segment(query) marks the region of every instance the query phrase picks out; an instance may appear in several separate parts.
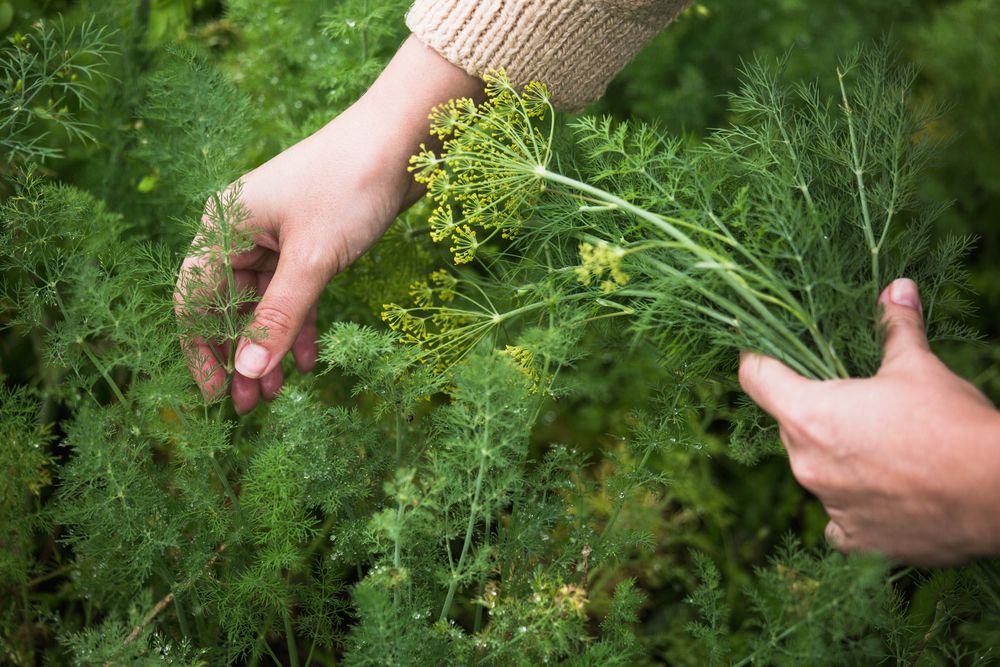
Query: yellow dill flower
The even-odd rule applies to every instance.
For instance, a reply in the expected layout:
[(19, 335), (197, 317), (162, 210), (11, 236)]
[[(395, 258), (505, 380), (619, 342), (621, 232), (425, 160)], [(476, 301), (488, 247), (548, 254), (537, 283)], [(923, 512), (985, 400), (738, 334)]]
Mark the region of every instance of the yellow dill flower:
[(447, 203), (442, 203), (434, 209), (428, 219), (428, 222), (431, 229), (430, 236), (434, 242), (440, 242), (454, 233), (456, 226), (451, 205)]
[(458, 283), (458, 279), (453, 276), (444, 269), (439, 269), (431, 273), (429, 277), (431, 281), (437, 288), (437, 296), (443, 302), (452, 302), (455, 296), (455, 289)]
[(521, 372), (532, 381), (532, 393), (537, 392), (537, 387), (540, 377), (535, 368), (534, 359), (534, 352), (522, 346), (515, 346), (507, 345), (501, 353), (511, 357)]
[(430, 132), (443, 140), (457, 131), (461, 131), (468, 127), (469, 123), (474, 121), (475, 113), (475, 102), (468, 98), (459, 98), (450, 100), (433, 108), (428, 117), (430, 124)]
[(409, 287), (409, 295), (413, 300), (415, 305), (419, 307), (428, 307), (432, 305), (434, 300), (434, 291), (430, 286), (426, 280), (418, 280), (411, 283)]
[(587, 592), (579, 586), (571, 584), (564, 584), (557, 591), (555, 597), (556, 602), (559, 608), (568, 610), (582, 618), (586, 615), (586, 608), (588, 601)]
[[(430, 220), (432, 238), (436, 243), (450, 237), (455, 263), (471, 262), (479, 246), (498, 235), (505, 239), (513, 239), (523, 226), (524, 214), (544, 190), (539, 170), (546, 167), (551, 157), (551, 138), (538, 125), (553, 114), (547, 89), (542, 83), (532, 82), (517, 92), (501, 69), (484, 74), (488, 101), (477, 106), (472, 100), (463, 98), (438, 105), (430, 114), (431, 132), (444, 141), (439, 155), (425, 146), (410, 159), (409, 170), (417, 181), (428, 186), (428, 196), (437, 204)], [(488, 234), (476, 234), (477, 229), (488, 230)]]
[(589, 285), (591, 281), (601, 279), (606, 273), (609, 277), (601, 283), (602, 290), (606, 293), (613, 291), (618, 287), (627, 284), (629, 280), (628, 275), (622, 270), (621, 264), (626, 252), (621, 248), (600, 240), (596, 245), (586, 242), (580, 244), (579, 249), (581, 265), (575, 269), (576, 276), (582, 284)]
[(471, 262), (474, 257), (479, 244), (475, 230), (466, 223), (455, 228), (451, 237), (454, 245), (448, 249), (453, 253), (455, 263), (459, 264)]

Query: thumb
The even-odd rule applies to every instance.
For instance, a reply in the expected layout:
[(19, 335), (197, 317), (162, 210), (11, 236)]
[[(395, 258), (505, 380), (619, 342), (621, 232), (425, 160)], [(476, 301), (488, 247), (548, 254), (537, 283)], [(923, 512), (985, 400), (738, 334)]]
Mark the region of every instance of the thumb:
[(310, 261), (310, 253), (295, 252), (291, 249), (285, 249), (281, 254), (273, 276), (254, 312), (254, 318), (250, 326), (251, 339), (241, 339), (235, 358), (236, 371), (247, 378), (261, 378), (274, 369), (288, 352), (301, 329), (311, 308), (316, 302), (327, 281), (327, 273), (314, 261)]
[(740, 385), (753, 400), (779, 422), (787, 415), (789, 410), (802, 402), (806, 391), (811, 385), (811, 381), (797, 373), (776, 359), (756, 353), (742, 352), (740, 357), (739, 374)]
[(921, 302), (916, 282), (906, 278), (900, 278), (889, 284), (878, 298), (883, 307), (882, 323), (885, 328), (884, 353), (882, 367), (896, 363), (916, 351), (930, 351), (925, 332)]

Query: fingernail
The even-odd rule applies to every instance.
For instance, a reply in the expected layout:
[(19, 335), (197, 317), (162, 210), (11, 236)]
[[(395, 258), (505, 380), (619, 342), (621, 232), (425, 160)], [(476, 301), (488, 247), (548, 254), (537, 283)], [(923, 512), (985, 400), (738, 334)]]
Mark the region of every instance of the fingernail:
[(907, 278), (901, 278), (896, 280), (891, 284), (889, 298), (895, 304), (920, 310), (921, 305), (917, 286), (915, 282)]
[(259, 378), (263, 375), (268, 363), (268, 353), (266, 349), (259, 345), (251, 343), (243, 348), (237, 356), (235, 364), (237, 372), (246, 377), (255, 379)]

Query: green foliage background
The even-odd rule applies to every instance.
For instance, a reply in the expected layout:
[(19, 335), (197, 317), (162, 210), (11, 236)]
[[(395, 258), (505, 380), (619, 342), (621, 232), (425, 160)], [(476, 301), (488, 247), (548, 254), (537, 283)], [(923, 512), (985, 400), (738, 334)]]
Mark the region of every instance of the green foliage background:
[[(550, 391), (539, 392), (507, 355), (478, 350), (443, 378), (423, 369), (378, 319), (382, 304), (409, 300), (411, 285), (451, 260), (426, 234), (426, 204), (403, 216), (379, 245), (327, 289), (320, 306), (324, 374), (294, 379), (272, 406), (240, 419), (225, 405), (205, 405), (186, 375), (170, 301), (174, 274), (209, 194), (334, 117), (365, 89), (406, 33), (399, 0), (152, 0), (58, 1), (0, 0), (0, 115), (6, 119), (0, 179), (3, 263), (0, 347), (0, 662), (31, 664), (225, 663), (484, 664), (730, 664), (991, 664), (1000, 648), (1000, 583), (985, 565), (938, 571), (895, 570), (875, 560), (832, 555), (822, 546), (823, 509), (796, 485), (780, 455), (749, 467), (732, 460), (728, 443), (738, 395), (731, 381), (679, 378), (659, 348), (606, 321), (581, 329), (568, 313), (554, 336), (544, 323), (498, 334), (496, 343), (528, 343), (568, 369)], [(990, 0), (837, 2), (718, 0), (696, 4), (618, 77), (592, 112), (656, 123), (692, 145), (729, 120), (725, 95), (737, 89), (741, 61), (788, 56), (787, 77), (832, 85), (838, 57), (886, 34), (920, 70), (915, 97), (946, 108), (929, 130), (947, 143), (918, 184), (920, 202), (953, 201), (934, 231), (979, 236), (968, 263), (974, 290), (969, 319), (986, 343), (941, 346), (950, 365), (1000, 401), (1000, 261), (996, 221), (1000, 212), (1000, 6)], [(41, 33), (73, 55), (72, 67), (18, 74), (16, 50)]]

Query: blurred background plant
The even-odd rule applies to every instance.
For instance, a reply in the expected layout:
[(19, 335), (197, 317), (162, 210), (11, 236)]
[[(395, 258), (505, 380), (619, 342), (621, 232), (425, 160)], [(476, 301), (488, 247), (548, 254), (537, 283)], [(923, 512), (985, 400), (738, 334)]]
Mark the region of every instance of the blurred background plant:
[[(330, 119), (367, 87), (405, 34), (398, 0), (0, 0), (0, 250), (0, 375), (0, 662), (15, 664), (418, 664), (451, 663), (691, 664), (991, 664), (1000, 645), (1000, 585), (983, 566), (921, 572), (828, 553), (822, 546), (823, 509), (796, 485), (782, 456), (766, 457), (751, 468), (733, 459), (729, 444), (738, 396), (730, 377), (691, 377), (653, 340), (636, 336), (615, 317), (583, 316), (544, 280), (525, 280), (518, 295), (500, 286), (475, 298), (492, 313), (508, 314), (527, 293), (539, 306), (498, 322), (463, 318), (455, 295), (489, 283), (488, 267), (508, 248), (501, 241), (476, 248), (482, 261), (462, 269), (427, 233), (431, 208), (423, 201), (402, 217), (376, 247), (328, 288), (320, 305), (324, 374), (292, 380), (274, 404), (239, 419), (225, 403), (205, 404), (186, 373), (170, 298), (175, 272), (208, 195)], [(980, 238), (966, 261), (974, 289), (971, 322), (986, 344), (941, 344), (938, 349), (955, 369), (1000, 400), (1000, 276), (996, 224), (1000, 184), (1000, 6), (989, 0), (839, 2), (717, 0), (694, 5), (619, 76), (592, 112), (653, 123), (690, 148), (733, 119), (726, 95), (738, 89), (741, 62), (787, 57), (786, 79), (817, 81), (824, 95), (836, 93), (829, 71), (858, 44), (889, 37), (920, 71), (912, 89), (917, 102), (946, 107), (926, 131), (945, 144), (916, 185), (917, 208), (955, 200), (935, 222), (934, 235), (973, 234)], [(380, 320), (384, 303), (443, 304), (449, 330), (470, 331), (466, 354), (434, 372)]]

